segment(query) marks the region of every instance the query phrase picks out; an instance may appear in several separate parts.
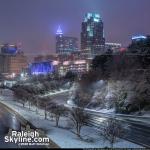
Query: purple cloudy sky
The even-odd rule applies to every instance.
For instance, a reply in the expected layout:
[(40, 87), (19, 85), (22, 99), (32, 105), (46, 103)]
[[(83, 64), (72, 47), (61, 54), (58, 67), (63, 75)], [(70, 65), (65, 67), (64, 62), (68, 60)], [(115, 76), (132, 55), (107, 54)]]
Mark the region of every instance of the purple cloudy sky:
[(65, 35), (71, 36), (75, 36), (80, 38), (81, 23), (86, 12), (95, 12), (100, 13), (104, 23), (105, 37), (107, 42), (119, 42), (123, 44), (123, 46), (127, 46), (131, 39), (131, 35), (144, 34), (150, 34), (150, 0), (0, 0), (0, 43), (11, 42), (9, 43), (21, 42), (23, 49), (26, 53), (31, 53), (35, 54), (55, 52), (55, 35), (58, 25), (60, 25)]

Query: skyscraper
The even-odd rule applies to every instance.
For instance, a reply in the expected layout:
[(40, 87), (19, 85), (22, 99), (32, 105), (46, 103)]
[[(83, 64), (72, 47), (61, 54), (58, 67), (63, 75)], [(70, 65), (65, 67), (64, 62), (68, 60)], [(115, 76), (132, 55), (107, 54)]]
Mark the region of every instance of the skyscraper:
[(87, 51), (92, 54), (99, 53), (104, 50), (105, 42), (104, 34), (103, 23), (101, 18), (99, 14), (95, 13), (87, 13), (85, 16), (85, 17), (82, 23), (81, 40), (81, 50)]
[(60, 55), (66, 54), (70, 54), (71, 52), (79, 50), (78, 49), (78, 39), (76, 37), (72, 37), (64, 36), (62, 31), (60, 27), (59, 25), (59, 27), (56, 34), (56, 53)]

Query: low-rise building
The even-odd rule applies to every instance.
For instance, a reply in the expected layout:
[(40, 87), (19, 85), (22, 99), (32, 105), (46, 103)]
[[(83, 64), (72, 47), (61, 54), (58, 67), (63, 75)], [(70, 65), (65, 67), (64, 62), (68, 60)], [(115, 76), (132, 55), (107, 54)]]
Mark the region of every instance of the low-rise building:
[(18, 52), (16, 46), (10, 45), (6, 44), (8, 45), (5, 45), (1, 47), (0, 58), (0, 73), (5, 75), (9, 77), (15, 77), (15, 76), (20, 74), (24, 69), (26, 69), (28, 64), (27, 63), (27, 58), (24, 54), (23, 52), (19, 51)]
[(25, 54), (20, 53), (22, 54), (18, 53), (20, 54), (12, 55), (6, 55), (0, 54), (0, 73), (5, 74), (9, 74), (7, 75), (13, 74), (18, 75), (16, 74), (20, 74), (23, 69), (27, 68), (27, 60), (25, 56), (23, 55)]
[(122, 45), (119, 43), (105, 43), (105, 51), (111, 50), (113, 53), (121, 51), (120, 50)]
[(58, 66), (58, 70), (59, 74), (63, 76), (68, 72), (70, 71), (78, 74), (79, 75), (80, 75), (87, 72), (89, 69), (89, 67), (90, 63), (86, 60), (76, 60), (74, 61), (67, 61), (61, 62)]

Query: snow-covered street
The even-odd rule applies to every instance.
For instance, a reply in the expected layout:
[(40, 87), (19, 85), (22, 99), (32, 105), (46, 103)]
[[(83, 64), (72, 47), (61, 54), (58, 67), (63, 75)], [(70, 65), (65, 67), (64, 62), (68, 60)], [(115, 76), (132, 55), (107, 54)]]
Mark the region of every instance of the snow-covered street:
[[(47, 120), (44, 119), (44, 110), (40, 110), (40, 108), (37, 115), (36, 113), (36, 109), (34, 106), (30, 112), (27, 106), (24, 109), (21, 104), (14, 101), (13, 102), (13, 98), (8, 96), (1, 96), (0, 98), (0, 102), (6, 105), (18, 113), (22, 116), (27, 120), (32, 123), (35, 127), (43, 129), (46, 132), (47, 136), (62, 148), (100, 148), (109, 147), (110, 145), (108, 141), (104, 141), (103, 137), (99, 135), (99, 133), (94, 128), (86, 126), (81, 130), (82, 140), (77, 137), (74, 133), (73, 125), (71, 123), (68, 119), (68, 118), (61, 117), (59, 124), (59, 128), (55, 127), (55, 121), (50, 118)], [(114, 145), (115, 148), (140, 148), (142, 147), (138, 145), (121, 139), (118, 139), (118, 140)]]

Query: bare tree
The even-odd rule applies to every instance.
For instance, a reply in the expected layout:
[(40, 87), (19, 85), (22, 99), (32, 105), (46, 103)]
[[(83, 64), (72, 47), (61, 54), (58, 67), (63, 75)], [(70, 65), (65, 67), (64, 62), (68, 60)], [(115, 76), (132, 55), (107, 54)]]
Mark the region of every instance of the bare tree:
[(47, 119), (48, 103), (49, 104), (51, 100), (49, 97), (45, 97), (37, 100), (37, 104), (39, 108), (44, 109), (44, 118)]
[(36, 96), (34, 96), (33, 102), (36, 107), (36, 114), (38, 114), (39, 102), (39, 98)]
[(65, 115), (67, 111), (67, 110), (63, 105), (59, 105), (55, 103), (52, 103), (50, 104), (48, 109), (51, 114), (52, 112), (54, 119), (55, 117), (56, 123), (56, 127), (58, 127), (59, 123), (59, 121), (60, 117)]
[(117, 139), (117, 137), (119, 137), (123, 135), (123, 132), (121, 124), (114, 119), (109, 119), (106, 123), (103, 129), (103, 133), (102, 134), (106, 140), (108, 140), (110, 143), (112, 149), (113, 147), (113, 146)]
[(23, 105), (24, 108), (25, 106), (25, 104), (27, 101), (26, 95), (28, 95), (28, 92), (23, 89), (17, 87), (13, 89), (14, 93), (14, 94), (16, 98), (15, 100), (19, 102)]
[(69, 117), (73, 123), (76, 129), (76, 133), (79, 138), (81, 136), (80, 131), (81, 133), (81, 128), (84, 126), (87, 121), (89, 117), (88, 116), (85, 112), (83, 108), (72, 108), (72, 110), (70, 110)]
[(30, 111), (31, 109), (31, 105), (33, 105), (33, 100), (34, 98), (32, 94), (27, 92), (25, 96), (26, 100), (28, 101), (29, 109)]

